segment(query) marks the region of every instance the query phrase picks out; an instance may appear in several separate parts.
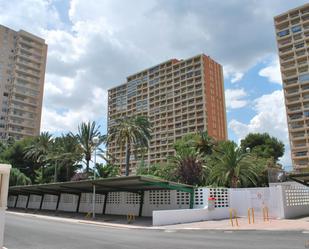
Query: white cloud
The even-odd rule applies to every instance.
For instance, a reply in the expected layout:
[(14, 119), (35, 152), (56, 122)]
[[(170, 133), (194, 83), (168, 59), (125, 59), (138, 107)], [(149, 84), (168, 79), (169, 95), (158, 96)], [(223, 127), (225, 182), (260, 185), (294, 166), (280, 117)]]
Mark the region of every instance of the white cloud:
[(100, 117), (107, 115), (106, 110), (102, 107), (102, 103), (107, 103), (107, 92), (99, 88), (95, 88), (92, 92), (93, 94), (93, 98), (89, 99), (86, 105), (81, 105), (79, 109), (75, 110), (74, 109), (62, 110), (57, 110), (52, 108), (44, 107), (42, 113), (42, 122), (43, 131), (57, 132), (61, 131), (63, 132), (76, 131), (78, 126), (81, 122), (85, 122), (94, 120), (98, 121)]
[(9, 26), (9, 27), (17, 30), (22, 29), (33, 33), (39, 35), (47, 28), (51, 26), (59, 28), (63, 26), (60, 20), (59, 15), (57, 11), (53, 5), (52, 1), (48, 0), (12, 0), (8, 1), (4, 0), (0, 0), (0, 24)]
[(267, 78), (269, 82), (273, 83), (282, 84), (282, 83), (279, 60), (277, 56), (274, 56), (265, 68), (264, 68), (259, 71), (259, 75)]
[(249, 102), (245, 99), (243, 98), (247, 97), (247, 94), (244, 89), (226, 89), (225, 92), (226, 107), (229, 109), (235, 109), (245, 107), (247, 104)]
[(248, 133), (253, 132), (257, 132), (261, 133), (266, 132), (275, 137), (281, 140), (285, 145), (285, 154), (281, 159), (281, 163), (285, 166), (291, 166), (290, 151), (286, 115), (283, 92), (278, 90), (270, 94), (266, 94), (254, 100), (254, 110), (256, 111), (256, 115), (251, 119), (249, 123), (243, 123), (238, 121), (234, 119), (229, 122), (229, 128), (235, 133), (239, 140), (245, 137)]
[[(121, 0), (104, 0), (100, 1), (92, 0), (71, 0), (69, 10), (58, 12), (54, 1), (48, 0), (0, 0), (0, 23), (8, 26), (17, 30), (21, 28), (45, 38), (49, 46), (48, 53), (46, 83), (44, 97), (44, 109), (42, 121), (42, 130), (60, 131), (76, 127), (78, 122), (85, 118), (102, 119), (105, 126), (106, 118), (107, 102), (103, 99), (97, 98), (93, 89), (104, 92), (110, 87), (123, 83), (128, 75), (171, 58), (185, 58), (202, 53), (208, 54), (224, 66), (224, 75), (233, 82), (238, 82), (247, 70), (267, 56), (275, 51), (275, 42), (273, 30), (273, 16), (293, 6), (305, 2), (301, 0), (287, 1), (251, 1), (244, 5), (242, 0), (228, 1), (229, 2), (209, 0), (205, 1), (157, 0), (134, 0), (129, 2)], [(245, 96), (233, 97), (231, 108), (235, 108), (244, 104)], [(60, 15), (66, 15), (70, 22), (64, 24)], [(61, 0), (56, 2), (61, 5)]]

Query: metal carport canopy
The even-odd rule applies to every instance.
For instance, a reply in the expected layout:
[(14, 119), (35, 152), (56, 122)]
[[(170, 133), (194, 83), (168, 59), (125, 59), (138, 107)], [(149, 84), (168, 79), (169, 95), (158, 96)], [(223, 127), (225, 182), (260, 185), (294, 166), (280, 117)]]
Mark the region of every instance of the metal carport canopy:
[(309, 173), (296, 173), (294, 174), (292, 173), (288, 175), (288, 179), (292, 180), (308, 187), (309, 187)]
[(184, 192), (190, 193), (190, 208), (193, 208), (194, 188), (193, 186), (164, 180), (162, 179), (146, 176), (123, 176), (119, 177), (105, 178), (101, 178), (94, 180), (87, 180), (42, 184), (33, 185), (17, 186), (13, 186), (9, 188), (9, 194), (14, 195), (32, 194), (36, 194), (40, 195), (47, 194), (58, 195), (62, 193), (74, 194), (89, 193), (93, 191), (93, 185), (97, 186), (96, 187), (96, 193), (101, 194), (106, 194), (110, 192), (130, 192), (142, 194), (144, 191), (155, 190), (176, 190)]

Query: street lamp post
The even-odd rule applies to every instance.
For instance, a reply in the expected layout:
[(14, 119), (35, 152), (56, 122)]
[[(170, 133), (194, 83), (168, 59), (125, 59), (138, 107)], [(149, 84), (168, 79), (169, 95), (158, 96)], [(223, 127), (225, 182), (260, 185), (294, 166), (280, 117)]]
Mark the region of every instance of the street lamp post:
[[(92, 140), (92, 142), (94, 145), (95, 146), (94, 151), (94, 160), (93, 175), (93, 179), (96, 180), (96, 174), (95, 170), (96, 164), (96, 153), (97, 147), (99, 143), (99, 137), (94, 137)], [(96, 187), (94, 182), (93, 185), (93, 189), (92, 206), (92, 218), (95, 219), (95, 211), (96, 195)]]

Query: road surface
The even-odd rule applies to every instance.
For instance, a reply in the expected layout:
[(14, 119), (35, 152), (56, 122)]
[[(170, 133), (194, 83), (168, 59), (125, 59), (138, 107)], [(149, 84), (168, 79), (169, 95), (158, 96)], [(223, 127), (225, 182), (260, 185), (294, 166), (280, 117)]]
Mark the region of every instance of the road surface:
[(309, 240), (309, 235), (300, 231), (286, 231), (282, 232), (266, 231), (216, 231), (194, 230), (160, 230), (138, 229), (116, 228), (100, 226), (88, 224), (80, 224), (62, 221), (47, 220), (41, 218), (8, 214), (7, 213), (4, 243), (8, 249), (113, 249), (131, 249), (135, 248), (148, 249), (232, 249), (255, 249), (259, 248), (272, 249), (292, 249), (305, 248), (306, 240)]

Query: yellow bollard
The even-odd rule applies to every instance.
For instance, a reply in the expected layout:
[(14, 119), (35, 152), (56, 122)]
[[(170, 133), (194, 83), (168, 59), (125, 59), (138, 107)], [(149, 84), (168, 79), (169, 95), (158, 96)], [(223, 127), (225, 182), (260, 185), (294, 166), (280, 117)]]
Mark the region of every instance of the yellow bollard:
[(235, 222), (236, 226), (239, 226), (237, 217), (237, 213), (235, 209), (229, 209), (230, 213), (230, 219), (232, 227), (234, 227), (233, 219), (235, 219)]
[(92, 212), (88, 212), (85, 216), (86, 219), (90, 218), (92, 214)]
[(269, 212), (268, 207), (263, 207), (263, 218), (264, 222), (267, 221), (269, 221)]
[(255, 217), (254, 208), (252, 208), (252, 220), (254, 224), (255, 222)]
[(127, 216), (127, 220), (128, 224), (134, 223), (132, 222), (135, 221), (135, 215), (131, 213), (128, 213)]
[(237, 213), (235, 209), (234, 210), (234, 215), (236, 223), (236, 226), (239, 226), (237, 217)]
[(232, 211), (234, 210), (230, 209), (229, 210), (230, 216), (230, 220), (232, 227), (234, 226), (233, 221), (233, 215)]
[(252, 222), (254, 225), (255, 220), (254, 217), (254, 208), (248, 208), (248, 223), (251, 224), (251, 215), (252, 217)]

